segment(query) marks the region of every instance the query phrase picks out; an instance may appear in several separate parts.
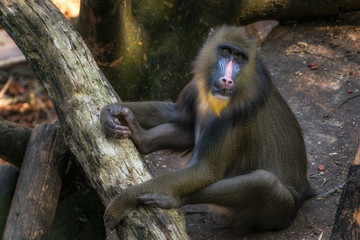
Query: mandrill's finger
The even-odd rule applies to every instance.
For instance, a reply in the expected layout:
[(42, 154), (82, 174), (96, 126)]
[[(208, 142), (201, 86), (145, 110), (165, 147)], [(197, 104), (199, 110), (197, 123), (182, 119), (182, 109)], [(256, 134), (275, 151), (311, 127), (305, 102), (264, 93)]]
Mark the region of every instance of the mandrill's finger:
[(118, 139), (123, 139), (127, 138), (131, 136), (131, 132), (129, 131), (121, 131), (115, 130), (114, 135), (115, 138)]
[(115, 130), (126, 131), (130, 131), (130, 130), (127, 126), (119, 125), (115, 125), (114, 128)]
[(113, 121), (115, 124), (120, 125), (121, 125), (121, 123), (119, 119), (118, 118), (114, 118)]

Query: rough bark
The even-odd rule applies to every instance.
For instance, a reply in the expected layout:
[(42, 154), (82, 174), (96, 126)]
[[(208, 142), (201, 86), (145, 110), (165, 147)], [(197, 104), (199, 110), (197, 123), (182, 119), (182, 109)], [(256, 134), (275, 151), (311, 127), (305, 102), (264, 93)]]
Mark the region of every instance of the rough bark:
[(303, 1), (285, 0), (264, 0), (200, 1), (195, 0), (177, 1), (139, 0), (135, 1), (127, 0), (122, 1), (118, 0), (107, 1), (99, 0), (82, 0), (78, 29), (98, 62), (101, 68), (123, 100), (145, 99), (170, 99), (175, 100), (179, 92), (192, 77), (191, 73), (192, 63), (210, 29), (223, 24), (242, 25), (261, 20), (270, 19), (281, 19), (327, 15), (335, 15), (344, 11), (360, 9), (360, 1), (324, 0)]
[(34, 128), (28, 144), (13, 198), (6, 225), (2, 239), (47, 239), (54, 216), (62, 183), (62, 177), (66, 167), (68, 150), (64, 140), (57, 126), (53, 124), (42, 124)]
[[(129, 185), (139, 183), (151, 178), (149, 171), (131, 141), (127, 139), (121, 141), (106, 139), (101, 130), (99, 116), (101, 107), (120, 100), (100, 70), (79, 34), (75, 32), (71, 25), (50, 1), (41, 0), (33, 1), (0, 0), (0, 22), (25, 55), (37, 75), (47, 90), (57, 113), (68, 146), (82, 166), (90, 181), (105, 205), (123, 189)], [(181, 214), (179, 210), (169, 210), (139, 207), (136, 211), (132, 211), (119, 228), (118, 235), (121, 239), (188, 239)]]
[(31, 133), (31, 129), (17, 124), (2, 120), (0, 120), (0, 157), (12, 164), (20, 168), (25, 152)]
[(3, 235), (4, 230), (11, 202), (11, 201), (15, 188), (19, 171), (18, 168), (12, 165), (8, 164), (0, 164), (0, 237), (4, 236)]
[(360, 239), (360, 137), (359, 139), (359, 144), (355, 158), (352, 166), (350, 166), (346, 183), (342, 191), (340, 199), (338, 208), (336, 213), (334, 225), (331, 238), (333, 240), (343, 240)]

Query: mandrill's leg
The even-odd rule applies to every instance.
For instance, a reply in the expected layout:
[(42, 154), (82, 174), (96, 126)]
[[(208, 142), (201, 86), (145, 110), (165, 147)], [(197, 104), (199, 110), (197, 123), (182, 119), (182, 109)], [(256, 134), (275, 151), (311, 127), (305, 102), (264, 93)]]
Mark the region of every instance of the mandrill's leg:
[(244, 227), (263, 229), (281, 229), (287, 227), (296, 215), (297, 207), (292, 194), (288, 189), (276, 176), (269, 172), (264, 170), (258, 170), (250, 173), (227, 179), (221, 180), (205, 188), (182, 197), (181, 202), (182, 205), (204, 203), (213, 204), (228, 208), (231, 214), (231, 218), (239, 223)]

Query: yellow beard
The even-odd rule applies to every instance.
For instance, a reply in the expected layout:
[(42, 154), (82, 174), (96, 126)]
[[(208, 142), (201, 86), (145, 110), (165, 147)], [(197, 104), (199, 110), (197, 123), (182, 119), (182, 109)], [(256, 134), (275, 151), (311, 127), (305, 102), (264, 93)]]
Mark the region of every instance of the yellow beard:
[(228, 99), (222, 99), (215, 97), (209, 92), (206, 93), (203, 84), (204, 84), (203, 81), (199, 81), (199, 101), (201, 105), (205, 104), (207, 105), (209, 110), (210, 110), (218, 116), (220, 116), (221, 113), (224, 108), (229, 104), (230, 100)]

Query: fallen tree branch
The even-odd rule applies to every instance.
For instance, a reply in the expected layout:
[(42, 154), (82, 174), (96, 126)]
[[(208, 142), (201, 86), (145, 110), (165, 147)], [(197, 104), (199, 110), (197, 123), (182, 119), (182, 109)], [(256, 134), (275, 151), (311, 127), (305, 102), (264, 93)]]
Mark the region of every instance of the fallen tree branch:
[(62, 179), (68, 158), (68, 149), (65, 144), (63, 137), (58, 130), (58, 126), (51, 124), (42, 124), (34, 128), (31, 135), (19, 176), (16, 187), (3, 236), (3, 239), (47, 239), (54, 216), (62, 184)]
[(12, 164), (18, 167), (21, 166), (26, 149), (31, 133), (31, 129), (8, 121), (0, 120), (0, 157)]
[(17, 180), (19, 169), (16, 167), (10, 164), (0, 164), (0, 236), (3, 236), (3, 234), (5, 227), (7, 218), (9, 211), (10, 206), (12, 197), (14, 192)]
[[(46, 0), (30, 1), (0, 0), (0, 23), (13, 39), (22, 51), (48, 92), (56, 111), (68, 146), (84, 169), (85, 173), (105, 205), (123, 189), (132, 184), (136, 184), (151, 179), (151, 174), (131, 141), (127, 139), (120, 141), (106, 139), (100, 127), (99, 115), (101, 107), (120, 100), (100, 70), (88, 49), (79, 34), (75, 32), (72, 26), (51, 2)], [(179, 210), (168, 210), (142, 207), (134, 211), (123, 221), (118, 233), (119, 239), (172, 239), (188, 239), (182, 218)]]

